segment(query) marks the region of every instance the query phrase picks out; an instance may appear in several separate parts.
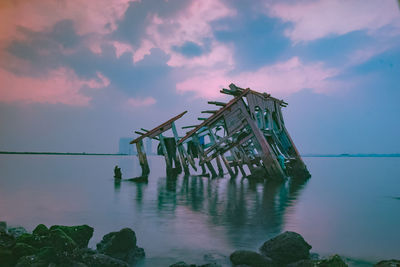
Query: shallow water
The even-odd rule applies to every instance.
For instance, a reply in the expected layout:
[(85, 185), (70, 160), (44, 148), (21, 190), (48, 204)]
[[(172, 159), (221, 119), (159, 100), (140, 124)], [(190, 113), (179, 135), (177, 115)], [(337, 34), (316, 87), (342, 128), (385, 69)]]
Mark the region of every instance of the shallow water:
[(189, 177), (165, 178), (163, 158), (150, 157), (151, 173), (148, 184), (137, 184), (129, 182), (114, 183), (113, 168), (117, 164), (121, 167), (124, 178), (138, 176), (140, 172), (136, 156), (76, 156), (32, 155), (0, 155), (0, 219), (12, 225), (21, 225), (31, 231), (39, 222), (47, 225), (62, 224), (66, 225), (85, 224), (93, 226), (95, 230), (90, 246), (94, 247), (106, 233), (128, 227), (134, 229), (138, 238), (138, 245), (146, 250), (146, 260), (141, 263), (145, 266), (167, 266), (179, 260), (199, 264), (213, 258), (222, 263), (230, 263), (225, 257), (237, 249), (257, 249), (264, 241), (284, 230), (298, 231), (313, 247), (312, 251), (324, 256), (336, 253), (348, 257), (373, 262), (383, 259), (400, 258), (400, 158), (304, 158), (313, 177), (306, 182), (277, 185), (269, 183), (253, 184), (239, 178), (232, 180), (228, 178), (212, 179), (194, 176)]

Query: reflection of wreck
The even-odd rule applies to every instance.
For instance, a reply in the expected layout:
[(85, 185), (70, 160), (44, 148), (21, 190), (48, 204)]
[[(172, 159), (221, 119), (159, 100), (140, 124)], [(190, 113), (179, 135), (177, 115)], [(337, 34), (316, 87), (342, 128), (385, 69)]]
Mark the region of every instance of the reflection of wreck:
[[(141, 136), (133, 140), (130, 144), (136, 144), (139, 160), (142, 170), (142, 176), (148, 176), (149, 170), (146, 155), (143, 148), (143, 139), (147, 137), (160, 141), (159, 154), (164, 155), (168, 173), (181, 171), (182, 167), (186, 174), (190, 174), (190, 167), (197, 171), (197, 166), (201, 166), (202, 174), (209, 174), (213, 177), (222, 176), (224, 172), (223, 165), (232, 178), (240, 171), (242, 176), (264, 177), (269, 179), (282, 180), (289, 176), (309, 177), (309, 173), (287, 131), (282, 117), (281, 108), (287, 105), (284, 101), (274, 98), (265, 93), (261, 93), (248, 89), (243, 89), (231, 84), (228, 89), (221, 89), (221, 93), (233, 96), (232, 100), (226, 103), (212, 101), (207, 103), (221, 107), (216, 110), (201, 111), (212, 115), (207, 118), (198, 118), (203, 122), (198, 125), (181, 127), (185, 129), (192, 128), (184, 137), (179, 137), (175, 125), (175, 121), (183, 116), (186, 111), (149, 131), (141, 129), (145, 132), (135, 132)], [(167, 138), (162, 134), (171, 128), (174, 138)]]

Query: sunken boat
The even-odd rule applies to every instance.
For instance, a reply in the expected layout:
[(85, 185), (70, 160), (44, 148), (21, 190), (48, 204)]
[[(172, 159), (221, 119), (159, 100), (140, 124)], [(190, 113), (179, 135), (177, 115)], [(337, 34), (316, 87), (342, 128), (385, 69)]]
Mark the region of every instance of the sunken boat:
[[(179, 136), (176, 127), (175, 122), (187, 113), (187, 110), (150, 130), (142, 129), (134, 132), (140, 136), (129, 143), (135, 144), (140, 165), (142, 169), (142, 177), (147, 177), (150, 172), (146, 154), (143, 145), (143, 138), (156, 139), (159, 143), (157, 151), (159, 155), (163, 155), (165, 159), (167, 175), (176, 174), (183, 172), (187, 175), (196, 174), (201, 170), (201, 175), (213, 177), (222, 176), (229, 174), (232, 178), (239, 175), (252, 179), (265, 179), (277, 181), (284, 181), (289, 178), (298, 179), (309, 179), (310, 174), (288, 132), (283, 119), (281, 108), (286, 107), (287, 103), (268, 94), (238, 87), (231, 83), (228, 89), (222, 89), (220, 93), (233, 96), (228, 103), (213, 101), (208, 102), (214, 109), (202, 111), (203, 114), (209, 114), (209, 117), (199, 118), (200, 124), (181, 127), (190, 130), (183, 136)], [(166, 137), (165, 132), (172, 131), (172, 137)]]

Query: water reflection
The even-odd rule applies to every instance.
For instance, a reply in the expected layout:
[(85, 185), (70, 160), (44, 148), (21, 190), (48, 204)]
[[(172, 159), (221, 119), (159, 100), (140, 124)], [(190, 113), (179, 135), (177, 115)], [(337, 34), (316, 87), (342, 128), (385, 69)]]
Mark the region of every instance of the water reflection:
[(249, 182), (247, 179), (230, 179), (226, 178), (218, 179), (212, 179), (196, 176), (184, 176), (180, 177), (175, 177), (159, 178), (157, 187), (158, 201), (157, 207), (160, 215), (174, 213), (178, 206), (183, 206), (188, 208), (193, 211), (202, 213), (207, 215), (210, 223), (216, 226), (223, 226), (229, 237), (234, 241), (242, 238), (246, 239), (246, 231), (252, 230), (251, 236), (254, 236), (254, 231), (259, 231), (264, 236), (269, 233), (277, 233), (282, 230), (284, 222), (285, 213), (289, 207), (295, 205), (297, 198), (307, 181), (291, 181), (283, 184), (270, 182), (256, 183)]

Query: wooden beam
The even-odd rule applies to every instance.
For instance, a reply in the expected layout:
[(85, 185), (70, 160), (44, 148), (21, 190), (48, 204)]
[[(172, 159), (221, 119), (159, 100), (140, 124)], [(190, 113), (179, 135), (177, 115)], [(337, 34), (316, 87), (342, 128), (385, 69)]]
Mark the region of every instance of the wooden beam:
[(204, 110), (206, 111), (201, 111), (201, 113), (209, 113), (214, 114), (219, 110)]
[(219, 106), (223, 106), (223, 107), (227, 105), (227, 103), (215, 101), (208, 101), (208, 104), (211, 104)]

